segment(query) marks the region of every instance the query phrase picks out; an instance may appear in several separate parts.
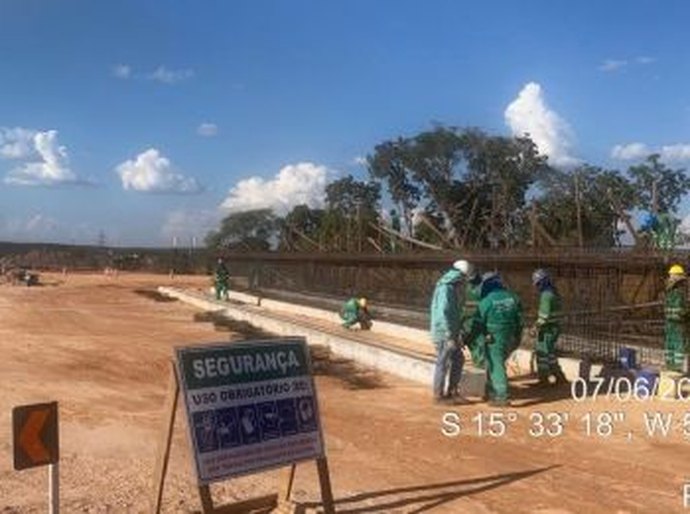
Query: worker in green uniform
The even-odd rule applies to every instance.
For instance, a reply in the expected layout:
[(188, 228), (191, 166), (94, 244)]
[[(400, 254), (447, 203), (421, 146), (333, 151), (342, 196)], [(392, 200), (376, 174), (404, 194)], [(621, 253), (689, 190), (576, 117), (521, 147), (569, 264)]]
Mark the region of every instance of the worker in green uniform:
[(477, 309), (480, 298), (481, 280), (481, 275), (477, 271), (473, 271), (466, 281), (464, 295), (462, 330), (464, 334), (475, 334), (473, 340), (467, 339), (465, 342), (470, 352), (473, 364), (480, 368), (485, 368), (486, 364), (486, 356), (485, 339), (482, 331), (474, 328), (477, 321), (474, 316)]
[[(479, 330), (485, 336), (487, 377), (485, 395), (485, 399), (493, 406), (509, 406), (508, 395), (508, 382), (506, 368), (506, 360), (519, 345), (521, 339), (523, 327), (522, 306), (519, 296), (506, 289), (499, 274), (495, 272), (490, 272), (483, 275), (480, 293), (480, 301), (474, 317), (476, 322), (474, 330)], [(472, 339), (477, 336), (474, 331), (469, 335)]]
[(343, 321), (342, 326), (348, 329), (359, 323), (361, 330), (370, 330), (372, 325), (371, 317), (368, 310), (367, 299), (363, 297), (359, 298), (351, 298), (345, 302), (340, 312), (340, 316)]
[(665, 300), (665, 358), (667, 369), (675, 371), (683, 371), (684, 363), (688, 350), (688, 324), (690, 320), (690, 313), (687, 305), (686, 290), (687, 278), (684, 268), (678, 264), (674, 264), (669, 268)]
[(227, 300), (228, 298), (229, 280), (230, 274), (222, 258), (218, 258), (214, 276), (214, 283), (216, 299), (219, 300)]
[(559, 364), (556, 352), (556, 347), (560, 332), (561, 298), (548, 272), (543, 269), (536, 269), (532, 276), (532, 281), (539, 294), (538, 313), (537, 319), (529, 334), (536, 338), (536, 346), (537, 372), (540, 385), (550, 385), (552, 378), (554, 385), (568, 382)]

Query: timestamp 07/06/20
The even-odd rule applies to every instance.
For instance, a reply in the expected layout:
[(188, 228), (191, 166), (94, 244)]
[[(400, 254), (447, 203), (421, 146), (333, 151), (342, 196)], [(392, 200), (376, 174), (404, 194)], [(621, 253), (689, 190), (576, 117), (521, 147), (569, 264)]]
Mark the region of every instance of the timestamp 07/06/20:
[(600, 399), (607, 399), (619, 402), (646, 402), (653, 401), (690, 403), (690, 377), (681, 377), (677, 379), (672, 379), (668, 377), (656, 377), (652, 379), (643, 376), (632, 379), (624, 377), (594, 377), (588, 380), (579, 377), (572, 381), (570, 385), (571, 399), (578, 403), (589, 402), (595, 402)]

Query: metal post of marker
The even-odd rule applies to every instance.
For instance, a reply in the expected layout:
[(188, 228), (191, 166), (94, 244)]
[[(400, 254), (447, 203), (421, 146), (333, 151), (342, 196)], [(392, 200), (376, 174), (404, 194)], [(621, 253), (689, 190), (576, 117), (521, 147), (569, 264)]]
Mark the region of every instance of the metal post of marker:
[(56, 462), (48, 466), (49, 478), (49, 514), (59, 514), (59, 462)]

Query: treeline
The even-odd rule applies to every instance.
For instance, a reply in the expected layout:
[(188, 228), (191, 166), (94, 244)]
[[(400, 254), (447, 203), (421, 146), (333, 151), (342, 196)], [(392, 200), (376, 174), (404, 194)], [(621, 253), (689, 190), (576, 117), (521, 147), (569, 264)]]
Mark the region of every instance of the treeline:
[[(314, 209), (304, 205), (295, 206), (285, 217), (278, 217), (269, 209), (233, 213), (225, 218), (218, 230), (207, 235), (207, 247), (215, 249), (345, 252), (398, 251), (402, 248), (509, 248), (550, 245), (604, 247), (619, 246), (624, 225), (638, 244), (648, 244), (650, 240), (631, 220), (631, 213), (642, 211), (668, 219), (676, 228), (679, 222), (676, 215), (679, 204), (690, 189), (690, 182), (683, 169), (671, 169), (655, 154), (623, 171), (584, 163), (568, 171), (552, 167), (529, 137), (507, 137), (490, 135), (480, 130), (439, 126), (411, 137), (401, 137), (378, 144), (365, 160), (370, 180), (360, 181), (348, 176), (327, 184), (324, 209)], [(384, 215), (381, 210), (384, 187), (395, 208)]]

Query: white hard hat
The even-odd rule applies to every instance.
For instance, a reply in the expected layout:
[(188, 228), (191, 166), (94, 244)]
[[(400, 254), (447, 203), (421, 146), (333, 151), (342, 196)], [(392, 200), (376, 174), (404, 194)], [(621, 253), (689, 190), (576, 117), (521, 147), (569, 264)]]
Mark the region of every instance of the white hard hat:
[(465, 275), (469, 274), (471, 267), (470, 263), (468, 261), (464, 260), (460, 259), (462, 260), (458, 260), (453, 263), (453, 268), (454, 268), (460, 271)]

